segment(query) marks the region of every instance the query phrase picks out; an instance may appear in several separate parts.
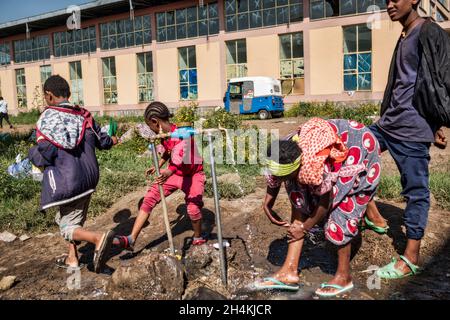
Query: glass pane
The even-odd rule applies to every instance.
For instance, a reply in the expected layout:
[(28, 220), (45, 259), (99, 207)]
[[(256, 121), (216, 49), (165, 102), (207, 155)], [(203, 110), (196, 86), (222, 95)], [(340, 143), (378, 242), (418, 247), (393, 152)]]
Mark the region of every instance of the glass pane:
[(166, 41), (166, 28), (161, 28), (157, 30), (157, 41), (162, 42)]
[(96, 41), (95, 37), (94, 39), (90, 40), (89, 44), (90, 50), (90, 52), (95, 52), (97, 47)]
[(242, 14), (238, 14), (238, 30), (241, 30), (248, 29), (249, 26), (248, 15), (249, 14), (246, 13)]
[(218, 34), (219, 32), (219, 19), (217, 18), (215, 19), (210, 19), (209, 22), (209, 34)]
[(227, 48), (226, 53), (226, 63), (229, 64), (233, 64), (237, 63), (236, 54), (236, 41), (229, 41), (225, 43)]
[(152, 60), (152, 53), (150, 52), (151, 53), (146, 53), (145, 56), (146, 68), (146, 72), (151, 72), (153, 71)]
[(108, 49), (108, 39), (109, 38), (105, 37), (101, 39), (101, 49), (106, 50), (104, 49)]
[[(74, 45), (73, 44), (69, 44), (68, 47), (68, 55), (74, 55), (75, 51)], [(40, 52), (40, 56), (41, 54), (43, 52)]]
[(157, 13), (156, 16), (157, 27), (161, 27), (166, 25), (165, 18), (165, 13)]
[(357, 88), (357, 81), (356, 74), (348, 74), (344, 75), (344, 90), (347, 91), (355, 91)]
[(147, 30), (143, 32), (144, 39), (144, 43), (147, 44), (151, 43), (151, 31), (149, 30)]
[(176, 24), (181, 24), (186, 23), (186, 9), (180, 9), (176, 10)]
[(359, 74), (358, 77), (358, 90), (371, 90), (371, 74), (369, 73), (365, 74)]
[(266, 10), (263, 10), (263, 22), (264, 26), (268, 26), (275, 25), (276, 23), (275, 9), (270, 9)]
[(138, 54), (137, 57), (138, 73), (144, 73), (145, 71), (145, 59), (144, 54)]
[(193, 69), (189, 70), (189, 84), (192, 85), (196, 85), (197, 83), (197, 71), (196, 69)]
[(142, 20), (142, 16), (138, 17), (135, 17), (134, 24), (134, 29), (135, 31), (142, 30), (143, 23)]
[(249, 11), (248, 10), (248, 0), (239, 0), (238, 3), (238, 12), (240, 13)]
[(100, 29), (102, 38), (103, 36), (107, 36), (108, 32), (108, 25), (106, 24), (100, 24)]
[(177, 25), (176, 29), (177, 35), (177, 39), (185, 39), (186, 37), (186, 24), (181, 24), (183, 25)]
[(358, 47), (359, 51), (371, 51), (372, 47), (371, 40), (371, 30), (365, 25), (362, 25), (358, 26), (358, 38), (359, 42), (358, 43)]
[(187, 85), (188, 83), (188, 70), (180, 70), (179, 73), (179, 78), (180, 84), (184, 84)]
[(190, 38), (199, 36), (198, 35), (198, 26), (197, 22), (192, 22), (194, 23), (188, 23), (187, 26), (187, 36)]
[(226, 16), (226, 31), (236, 31), (237, 29), (237, 21), (236, 23), (237, 18), (236, 15)]
[(89, 36), (92, 40), (92, 38), (96, 38), (96, 28), (94, 27), (90, 27), (89, 30)]
[(123, 20), (121, 20), (117, 22), (117, 33), (125, 33), (125, 21)]
[[(340, 0), (341, 14), (342, 15), (356, 14), (356, 0)], [(360, 1), (362, 0), (357, 0)]]
[(218, 5), (217, 3), (213, 3), (208, 5), (209, 13), (209, 19), (214, 18), (218, 18)]
[(199, 20), (206, 19), (208, 18), (208, 14), (207, 7), (205, 6), (203, 7), (198, 7), (198, 18)]
[(294, 5), (290, 6), (290, 22), (297, 22), (302, 21), (303, 17), (303, 6), (297, 5)]
[(249, 0), (249, 10), (251, 11), (255, 10), (259, 10), (262, 9), (262, 0)]
[(339, 16), (339, 2), (337, 1), (332, 1), (328, 2), (329, 1), (325, 2), (325, 13), (326, 17)]
[(126, 41), (125, 34), (120, 34), (118, 35), (117, 46), (119, 48), (124, 48), (126, 45)]
[(175, 12), (173, 11), (170, 11), (166, 12), (166, 23), (167, 25), (171, 25), (175, 24)]
[(180, 86), (180, 95), (181, 99), (188, 99), (188, 87), (186, 86)]
[(115, 59), (113, 58), (109, 58), (110, 60), (110, 67), (111, 75), (116, 76), (116, 72)]
[(110, 35), (115, 34), (117, 33), (116, 24), (115, 22), (110, 22), (109, 24), (108, 22), (108, 27), (109, 33)]
[(357, 54), (348, 54), (344, 55), (344, 70), (356, 70), (357, 68)]
[(143, 33), (141, 32), (136, 32), (134, 33), (135, 37), (135, 45), (142, 45), (143, 43)]
[(358, 72), (371, 72), (371, 53), (366, 53), (364, 54), (358, 54)]
[(129, 48), (129, 46), (134, 46), (135, 44), (134, 37), (134, 33), (127, 33), (126, 36), (126, 44)]
[(179, 48), (179, 68), (182, 69), (186, 69), (188, 66), (187, 52), (187, 48)]
[(277, 8), (277, 24), (283, 24), (288, 22), (289, 20), (289, 8), (287, 7), (280, 7), (282, 8)]
[(189, 89), (189, 98), (190, 100), (194, 100), (197, 99), (198, 96), (198, 92), (197, 87), (195, 84), (194, 86), (190, 86)]
[(188, 54), (189, 68), (195, 68), (196, 66), (196, 54), (195, 47), (189, 47)]
[(192, 22), (197, 20), (197, 7), (195, 6), (187, 9), (187, 20), (188, 22)]
[(324, 2), (321, 0), (319, 1), (311, 1), (310, 5), (311, 7), (310, 12), (311, 10), (311, 19), (319, 19), (324, 18)]
[(133, 22), (130, 20), (125, 20), (124, 24), (125, 30), (126, 33), (133, 32)]
[(374, 1), (372, 0), (358, 0), (358, 13), (363, 13), (367, 12), (367, 9), (369, 6), (374, 4)]
[(255, 11), (250, 13), (250, 28), (255, 28), (262, 27), (262, 11)]
[(299, 58), (303, 57), (304, 54), (303, 49), (303, 37), (302, 33), (296, 33), (292, 35), (293, 49), (293, 58)]
[(246, 41), (244, 40), (238, 40), (237, 43), (237, 63), (245, 63), (247, 62), (246, 47)]
[(271, 8), (275, 6), (275, 0), (263, 0), (263, 8)]
[(283, 59), (288, 59), (292, 58), (291, 53), (291, 35), (281, 35), (280, 38), (280, 58)]
[(277, 0), (276, 2), (278, 7), (279, 6), (288, 5), (289, 1), (290, 0)]
[(167, 27), (167, 31), (166, 29), (167, 35), (167, 41), (170, 41), (175, 40), (175, 27), (171, 26), (173, 27)]
[(116, 36), (110, 36), (109, 39), (108, 46), (109, 44), (109, 49), (113, 49), (117, 48), (117, 45)]
[(296, 77), (303, 77), (304, 75), (304, 59), (296, 59), (294, 60), (293, 61), (293, 76)]
[(151, 26), (150, 17), (151, 16), (147, 15), (143, 17), (143, 27), (146, 31), (147, 30), (151, 29)]
[(236, 13), (237, 1), (235, 0), (226, 0), (225, 3), (225, 14), (228, 15)]
[(356, 26), (352, 26), (348, 27), (344, 27), (343, 32), (344, 30), (344, 53), (347, 53), (356, 52), (357, 48), (356, 47)]
[(76, 42), (75, 45), (75, 52), (76, 54), (80, 54), (83, 53), (83, 48), (81, 40), (80, 42)]
[(207, 20), (201, 20), (203, 21), (199, 21), (198, 25), (199, 31), (199, 36), (203, 36), (208, 34), (208, 27)]
[(281, 77), (285, 77), (289, 78), (292, 77), (293, 73), (292, 66), (292, 60), (285, 60), (280, 62), (280, 71)]

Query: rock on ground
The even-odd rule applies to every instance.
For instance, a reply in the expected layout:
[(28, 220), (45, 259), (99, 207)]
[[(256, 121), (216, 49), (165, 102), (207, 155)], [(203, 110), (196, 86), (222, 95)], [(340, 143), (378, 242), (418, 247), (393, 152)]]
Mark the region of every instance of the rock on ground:
[(0, 291), (5, 291), (9, 289), (13, 286), (16, 281), (16, 277), (14, 276), (5, 276), (7, 277), (3, 277), (0, 282)]
[(154, 252), (145, 253), (145, 250), (138, 258), (134, 259), (127, 264), (123, 264), (113, 273), (109, 290), (113, 299), (149, 299), (166, 300), (181, 299), (184, 289), (184, 273), (181, 263), (175, 258), (162, 253)]
[(5, 231), (1, 233), (0, 234), (0, 241), (9, 242), (13, 242), (17, 237), (17, 236), (9, 232)]

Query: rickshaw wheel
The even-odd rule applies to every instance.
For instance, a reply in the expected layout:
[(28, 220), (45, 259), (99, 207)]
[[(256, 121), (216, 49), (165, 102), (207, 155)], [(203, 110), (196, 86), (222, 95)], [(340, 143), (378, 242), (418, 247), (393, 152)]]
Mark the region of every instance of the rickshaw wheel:
[(258, 112), (258, 116), (260, 120), (265, 120), (270, 118), (270, 113), (266, 110), (261, 110)]

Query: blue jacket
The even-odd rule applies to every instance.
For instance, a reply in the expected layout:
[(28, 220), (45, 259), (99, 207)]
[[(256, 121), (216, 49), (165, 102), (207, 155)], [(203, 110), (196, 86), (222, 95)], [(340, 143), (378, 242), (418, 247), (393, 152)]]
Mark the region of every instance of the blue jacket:
[(102, 132), (100, 128), (95, 122), (88, 111), (68, 103), (63, 103), (56, 107), (48, 107), (41, 115), (37, 125), (37, 145), (29, 150), (29, 158), (35, 166), (44, 168), (40, 208), (42, 212), (51, 207), (63, 205), (88, 195), (94, 192), (99, 180), (99, 167), (94, 149), (110, 149), (113, 145), (113, 141), (106, 133)]

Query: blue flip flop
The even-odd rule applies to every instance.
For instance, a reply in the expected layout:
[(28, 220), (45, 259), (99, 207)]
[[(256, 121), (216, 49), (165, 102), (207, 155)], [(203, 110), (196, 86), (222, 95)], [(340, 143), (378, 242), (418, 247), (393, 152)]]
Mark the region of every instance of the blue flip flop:
[[(316, 290), (315, 294), (319, 296), (320, 297), (336, 297), (336, 296), (345, 292), (351, 291), (354, 287), (353, 283), (351, 282), (349, 285), (345, 286), (345, 287), (333, 284), (323, 283), (322, 283), (320, 288), (319, 289)], [(320, 289), (322, 289), (323, 288), (332, 288), (337, 289), (337, 291), (331, 292), (319, 292)]]
[(268, 285), (264, 285), (260, 282), (255, 282), (254, 286), (255, 286), (256, 290), (279, 290), (298, 291), (299, 289), (299, 285), (293, 284), (287, 284), (280, 281), (276, 279), (271, 277), (263, 278), (263, 282), (271, 282), (274, 284)]

